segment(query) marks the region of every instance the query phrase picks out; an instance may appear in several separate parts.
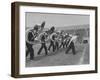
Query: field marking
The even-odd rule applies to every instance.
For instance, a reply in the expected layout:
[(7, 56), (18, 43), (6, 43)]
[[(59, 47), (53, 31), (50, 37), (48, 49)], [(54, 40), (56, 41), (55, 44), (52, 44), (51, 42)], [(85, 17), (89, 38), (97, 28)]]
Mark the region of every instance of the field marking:
[(81, 57), (78, 63), (78, 64), (82, 64), (82, 62), (83, 62), (86, 50), (87, 47), (85, 47)]

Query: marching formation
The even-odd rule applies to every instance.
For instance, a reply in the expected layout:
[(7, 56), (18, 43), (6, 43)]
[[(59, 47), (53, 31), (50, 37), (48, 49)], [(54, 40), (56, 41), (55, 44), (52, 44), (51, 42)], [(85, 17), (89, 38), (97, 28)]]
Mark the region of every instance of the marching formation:
[[(77, 36), (72, 36), (74, 35), (69, 34), (65, 31), (63, 30), (57, 31), (53, 25), (50, 29), (44, 31), (45, 22), (41, 22), (43, 23), (40, 25), (35, 25), (33, 29), (29, 30), (27, 35), (26, 36), (26, 58), (29, 54), (30, 56), (30, 60), (33, 60), (34, 58), (34, 50), (33, 46), (34, 46), (39, 43), (41, 44), (41, 46), (37, 53), (39, 56), (44, 48), (45, 52), (45, 55), (48, 55), (49, 52), (51, 52), (51, 47), (53, 52), (57, 51), (61, 48), (66, 48), (65, 54), (66, 52), (66, 55), (69, 51), (70, 50), (72, 49), (72, 51), (74, 55), (76, 54), (74, 42), (73, 40), (77, 38)], [(46, 45), (49, 44), (49, 46)]]

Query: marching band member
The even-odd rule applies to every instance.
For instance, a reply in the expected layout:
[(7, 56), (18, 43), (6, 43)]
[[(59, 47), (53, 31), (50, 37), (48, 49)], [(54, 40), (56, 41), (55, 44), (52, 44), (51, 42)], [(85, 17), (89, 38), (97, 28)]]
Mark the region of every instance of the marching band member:
[(65, 53), (67, 54), (72, 48), (73, 55), (74, 54), (75, 56), (76, 52), (74, 42), (74, 40), (78, 37), (70, 35), (69, 36), (70, 38), (68, 42), (67, 46), (66, 50), (67, 49)]
[(53, 49), (53, 53), (55, 50), (55, 40), (56, 38), (55, 27), (53, 27), (49, 30), (51, 30), (50, 33), (50, 44), (48, 48), (49, 52), (52, 46)]
[(43, 48), (44, 48), (46, 56), (48, 53), (46, 45), (47, 38), (47, 34), (48, 33), (44, 32), (40, 34), (40, 37), (41, 47), (38, 52), (38, 56), (40, 54)]
[(33, 60), (34, 58), (34, 48), (33, 50), (34, 41), (37, 35), (38, 28), (35, 26), (34, 29), (30, 30), (28, 33), (26, 43), (27, 50), (26, 51), (26, 57), (27, 57), (29, 53), (30, 55), (30, 60)]
[(57, 31), (55, 35), (55, 49), (58, 50), (59, 48), (59, 32)]
[(69, 42), (71, 37), (70, 37), (68, 33), (65, 33), (64, 38), (64, 46), (66, 46), (66, 49)]
[(65, 44), (64, 43), (64, 30), (62, 30), (60, 34), (61, 39), (61, 43), (59, 47), (60, 49), (63, 45), (63, 49)]

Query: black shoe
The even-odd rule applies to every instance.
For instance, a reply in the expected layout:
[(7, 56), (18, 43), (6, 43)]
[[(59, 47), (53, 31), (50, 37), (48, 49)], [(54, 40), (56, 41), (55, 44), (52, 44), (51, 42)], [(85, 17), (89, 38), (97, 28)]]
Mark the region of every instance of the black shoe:
[(30, 60), (34, 60), (34, 58), (30, 58)]
[(39, 55), (40, 55), (40, 53), (36, 53)]
[(75, 55), (76, 55), (76, 53), (72, 54)]
[(48, 53), (45, 53), (45, 55), (48, 55)]

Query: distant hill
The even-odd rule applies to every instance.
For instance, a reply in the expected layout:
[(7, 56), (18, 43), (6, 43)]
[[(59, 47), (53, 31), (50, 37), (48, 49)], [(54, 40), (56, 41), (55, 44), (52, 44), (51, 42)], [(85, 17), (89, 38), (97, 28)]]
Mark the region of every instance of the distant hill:
[[(84, 29), (88, 29), (90, 25), (88, 24), (84, 24), (82, 25), (78, 25), (66, 26), (54, 27), (58, 30), (71, 30)], [(26, 31), (28, 29), (32, 29), (34, 27), (26, 27)], [(44, 29), (46, 30), (49, 29), (45, 27)]]
[(84, 29), (89, 29), (89, 24), (86, 24), (82, 25), (78, 25), (66, 26), (58, 27), (55, 29), (60, 30), (71, 30)]

